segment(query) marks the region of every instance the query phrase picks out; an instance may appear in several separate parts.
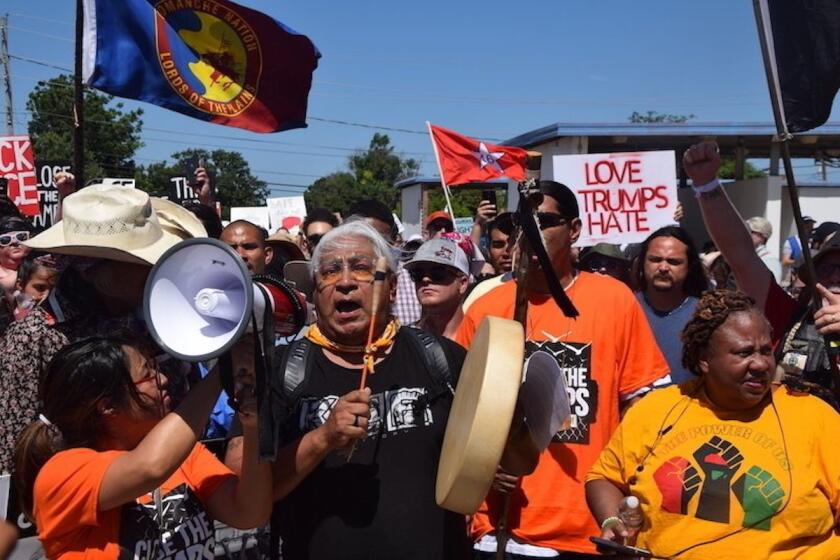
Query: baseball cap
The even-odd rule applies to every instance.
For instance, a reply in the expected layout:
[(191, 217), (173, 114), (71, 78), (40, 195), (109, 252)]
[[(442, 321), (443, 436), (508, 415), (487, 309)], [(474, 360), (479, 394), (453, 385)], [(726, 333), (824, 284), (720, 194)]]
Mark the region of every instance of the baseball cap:
[(449, 239), (437, 238), (427, 241), (418, 249), (411, 260), (405, 266), (406, 270), (422, 263), (430, 263), (444, 265), (455, 269), (465, 275), (469, 275), (470, 270), (467, 256), (457, 243)]
[(427, 217), (425, 221), (425, 226), (428, 227), (433, 221), (442, 219), (451, 222), (449, 223), (454, 223), (451, 217), (448, 212), (441, 210), (430, 213)]
[(830, 232), (827, 236), (825, 240), (813, 257), (814, 262), (816, 262), (829, 253), (837, 251), (840, 251), (840, 233), (836, 232)]
[(803, 216), (802, 221), (805, 222), (816, 223), (816, 221), (813, 217), (809, 216), (805, 215), (807, 216)]
[(580, 257), (580, 262), (583, 263), (596, 255), (607, 257), (625, 262), (629, 262), (618, 245), (606, 243), (599, 243), (595, 245), (584, 249)]
[(813, 241), (821, 243), (831, 234), (839, 230), (840, 230), (840, 224), (833, 222), (822, 222), (812, 233), (811, 237)]

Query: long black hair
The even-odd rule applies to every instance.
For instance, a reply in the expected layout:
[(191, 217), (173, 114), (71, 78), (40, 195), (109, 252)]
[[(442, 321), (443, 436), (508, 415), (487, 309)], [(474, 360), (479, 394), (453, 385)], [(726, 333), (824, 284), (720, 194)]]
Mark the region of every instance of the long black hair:
[(687, 275), (683, 287), (683, 291), (687, 295), (699, 298), (708, 287), (708, 280), (702, 263), (692, 238), (684, 228), (677, 226), (665, 226), (653, 232), (641, 245), (639, 250), (635, 269), (636, 285), (639, 291), (645, 291), (647, 287), (644, 271), (644, 267), (650, 243), (655, 239), (661, 237), (671, 237), (676, 239), (686, 246), (687, 263), (688, 267)]
[(39, 397), (46, 422), (40, 419), (33, 422), (19, 435), (14, 453), (14, 481), (20, 497), (22, 511), (31, 518), (35, 478), (43, 466), (54, 454), (66, 449), (81, 447), (95, 448), (98, 440), (106, 433), (100, 403), (106, 403), (111, 408), (124, 408), (132, 400), (146, 408), (132, 380), (128, 358), (123, 349), (124, 345), (139, 347), (137, 342), (125, 336), (87, 338), (70, 344), (58, 351), (49, 363), (39, 385)]

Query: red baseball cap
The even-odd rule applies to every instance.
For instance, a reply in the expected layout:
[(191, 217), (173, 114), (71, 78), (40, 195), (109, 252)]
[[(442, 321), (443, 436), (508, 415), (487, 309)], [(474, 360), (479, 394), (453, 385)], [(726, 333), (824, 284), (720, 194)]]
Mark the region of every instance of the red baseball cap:
[(448, 221), (454, 224), (454, 223), (449, 213), (443, 210), (439, 210), (431, 213), (427, 217), (425, 221), (425, 226), (428, 227), (433, 221), (443, 219)]

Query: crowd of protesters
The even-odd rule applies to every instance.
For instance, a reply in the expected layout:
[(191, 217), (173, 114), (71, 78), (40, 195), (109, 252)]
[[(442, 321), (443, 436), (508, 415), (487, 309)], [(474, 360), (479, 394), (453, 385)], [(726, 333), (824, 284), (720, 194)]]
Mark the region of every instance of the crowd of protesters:
[[(568, 318), (551, 296), (548, 278), (535, 260), (527, 263), (528, 285), (517, 286), (517, 217), (485, 199), (477, 206), (471, 234), (460, 234), (447, 211), (429, 212), (419, 234), (404, 239), (391, 208), (375, 200), (357, 200), (343, 216), (328, 208), (310, 208), (299, 232), (273, 231), (240, 219), (224, 225), (209, 202), (209, 177), (199, 168), (200, 201), (181, 206), (125, 187), (94, 185), (76, 189), (71, 175), (60, 176), (61, 220), (41, 233), (7, 200), (0, 201), (0, 472), (11, 473), (23, 514), (34, 523), (49, 558), (206, 558), (214, 556), (214, 520), (243, 529), (270, 525), (269, 556), (287, 558), (495, 558), (501, 541), (506, 559), (596, 557), (590, 536), (648, 548), (659, 558), (840, 558), (840, 458), (830, 438), (840, 429), (836, 398), (840, 324), (840, 223), (806, 221), (816, 278), (810, 283), (798, 236), (785, 240), (780, 260), (766, 249), (774, 233), (766, 218), (739, 216), (717, 177), (721, 162), (714, 142), (688, 148), (683, 163), (711, 241), (702, 247), (676, 220), (638, 244), (575, 247), (582, 225), (573, 186), (542, 180), (538, 221), (551, 266), (580, 316)], [(568, 381), (573, 420), (533, 462), (533, 473), (519, 478), (500, 468), (482, 507), (469, 519), (435, 505), (435, 480), (443, 435), (465, 355), (484, 316), (513, 318), (519, 287), (527, 300), (526, 355), (541, 349), (554, 356)], [(233, 350), (239, 394), (224, 395), (216, 367), (178, 361), (157, 348), (139, 312), (149, 271), (165, 251), (183, 239), (215, 237), (237, 252), (251, 275), (271, 274), (301, 294), (307, 305), (307, 323), (297, 335), (277, 340), (273, 370), (257, 407), (253, 341), (246, 336)], [(640, 500), (643, 524), (633, 526), (621, 513), (622, 499), (632, 494)], [(384, 303), (371, 315), (377, 263), (385, 262)], [(214, 455), (202, 441), (225, 440)], [(369, 373), (367, 388), (357, 388), (361, 369)], [(268, 447), (271, 462), (257, 457)], [(511, 538), (499, 539), (500, 524)]]

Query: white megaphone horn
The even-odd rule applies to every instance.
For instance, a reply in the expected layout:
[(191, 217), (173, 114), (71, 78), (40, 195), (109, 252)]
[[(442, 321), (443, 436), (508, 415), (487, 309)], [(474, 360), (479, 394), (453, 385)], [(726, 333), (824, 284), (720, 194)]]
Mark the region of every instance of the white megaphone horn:
[[(166, 251), (152, 269), (145, 286), (144, 303), (144, 316), (150, 333), (162, 350), (174, 357), (189, 362), (204, 361), (219, 357), (230, 349), (250, 327), (253, 317), (260, 332), (269, 327), (273, 334), (287, 335), (296, 333), (305, 323), (305, 299), (281, 280), (266, 276), (252, 277), (239, 255), (223, 242), (208, 238), (196, 238), (183, 241)], [(265, 325), (267, 319), (271, 324)]]

